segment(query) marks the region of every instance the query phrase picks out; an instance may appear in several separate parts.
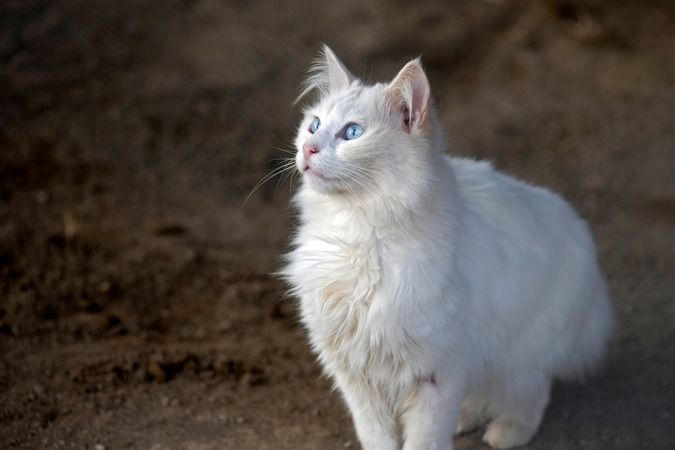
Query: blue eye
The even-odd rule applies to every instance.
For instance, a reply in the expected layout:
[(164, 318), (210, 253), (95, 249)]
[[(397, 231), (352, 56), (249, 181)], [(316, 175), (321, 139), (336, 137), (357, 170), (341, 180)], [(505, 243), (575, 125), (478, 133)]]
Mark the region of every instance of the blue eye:
[(357, 124), (352, 123), (346, 127), (344, 132), (343, 137), (346, 140), (352, 140), (360, 137), (363, 133), (363, 127)]
[(315, 117), (313, 121), (311, 123), (309, 127), (309, 132), (313, 134), (318, 130), (321, 124), (321, 122), (319, 118), (317, 117)]

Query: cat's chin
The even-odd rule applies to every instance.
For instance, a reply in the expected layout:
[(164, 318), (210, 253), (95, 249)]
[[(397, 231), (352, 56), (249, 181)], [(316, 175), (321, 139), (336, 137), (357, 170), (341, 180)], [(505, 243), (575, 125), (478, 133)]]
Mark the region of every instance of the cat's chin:
[(340, 184), (338, 180), (334, 178), (326, 176), (315, 169), (305, 169), (303, 174), (304, 184), (314, 191), (318, 193), (326, 195), (336, 193), (340, 191)]

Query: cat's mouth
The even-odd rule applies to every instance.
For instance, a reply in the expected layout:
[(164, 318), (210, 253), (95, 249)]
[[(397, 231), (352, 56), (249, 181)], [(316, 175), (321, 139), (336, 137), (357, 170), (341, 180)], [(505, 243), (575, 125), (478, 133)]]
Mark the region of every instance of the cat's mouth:
[(306, 165), (303, 171), (306, 175), (315, 177), (323, 181), (329, 181), (332, 179), (331, 178), (327, 176), (319, 170), (315, 168), (308, 165)]

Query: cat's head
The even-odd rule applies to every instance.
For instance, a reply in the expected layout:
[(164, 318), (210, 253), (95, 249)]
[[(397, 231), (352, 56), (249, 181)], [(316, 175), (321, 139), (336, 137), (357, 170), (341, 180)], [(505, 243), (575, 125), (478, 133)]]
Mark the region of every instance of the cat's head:
[(303, 177), (303, 187), (328, 195), (356, 194), (392, 188), (408, 182), (418, 173), (425, 170), (437, 134), (430, 102), (430, 86), (419, 59), (408, 62), (390, 82), (367, 86), (351, 74), (329, 47), (325, 47), (311, 71), (301, 96), (315, 89), (319, 94), (317, 101), (305, 109), (296, 137), (296, 164)]

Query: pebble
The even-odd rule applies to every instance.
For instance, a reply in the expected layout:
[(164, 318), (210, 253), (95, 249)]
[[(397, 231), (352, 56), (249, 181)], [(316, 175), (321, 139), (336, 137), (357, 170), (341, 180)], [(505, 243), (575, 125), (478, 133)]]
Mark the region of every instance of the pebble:
[(164, 382), (166, 377), (163, 369), (158, 363), (153, 361), (154, 362), (150, 362), (147, 368), (147, 373), (156, 381), (160, 383)]

